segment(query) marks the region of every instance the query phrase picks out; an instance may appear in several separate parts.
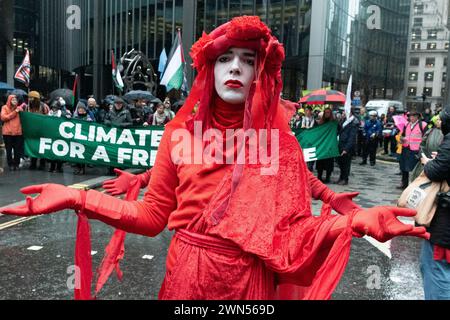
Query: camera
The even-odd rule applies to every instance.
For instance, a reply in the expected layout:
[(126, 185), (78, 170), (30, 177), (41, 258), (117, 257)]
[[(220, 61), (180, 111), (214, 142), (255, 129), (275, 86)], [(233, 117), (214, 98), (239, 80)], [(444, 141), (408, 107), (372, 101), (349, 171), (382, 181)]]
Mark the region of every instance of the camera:
[(438, 204), (438, 208), (443, 208), (450, 209), (450, 191), (448, 192), (439, 192), (437, 195)]

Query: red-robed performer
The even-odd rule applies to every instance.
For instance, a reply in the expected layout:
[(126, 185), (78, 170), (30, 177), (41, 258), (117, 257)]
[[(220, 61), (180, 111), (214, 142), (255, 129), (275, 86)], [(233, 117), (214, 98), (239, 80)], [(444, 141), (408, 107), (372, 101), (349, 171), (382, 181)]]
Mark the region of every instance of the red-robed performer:
[[(307, 169), (300, 146), (288, 127), (290, 114), (286, 105), (280, 98), (282, 88), (281, 67), (284, 57), (284, 49), (258, 17), (245, 17), (234, 19), (201, 38), (193, 47), (191, 54), (198, 74), (189, 97), (175, 119), (166, 126), (152, 173), (135, 178), (125, 175), (108, 186), (118, 193), (124, 191), (122, 187), (134, 179), (144, 186), (149, 179), (147, 191), (142, 201), (124, 201), (93, 190), (87, 191), (74, 190), (61, 185), (49, 184), (25, 188), (21, 191), (26, 195), (41, 194), (35, 198), (27, 197), (26, 205), (10, 209), (2, 209), (2, 213), (22, 216), (46, 214), (72, 208), (83, 217), (99, 220), (123, 231), (153, 237), (159, 234), (167, 227), (176, 232), (169, 248), (166, 266), (166, 275), (159, 294), (159, 299), (274, 299), (277, 295), (277, 288), (284, 285), (304, 287), (303, 299), (329, 299), (344, 272), (349, 257), (352, 236), (368, 235), (383, 242), (398, 236), (430, 237), (426, 230), (401, 223), (396, 216), (415, 216), (414, 210), (380, 207), (364, 211), (351, 201), (355, 194), (337, 195), (315, 179)], [(229, 129), (255, 130), (259, 138), (266, 128), (269, 133), (278, 130), (278, 136), (269, 134), (269, 150), (274, 143), (278, 144), (278, 156), (270, 162), (222, 164), (218, 161), (185, 161), (196, 157), (190, 143), (195, 144), (194, 129), (199, 123), (203, 130), (214, 129), (222, 134)], [(329, 204), (342, 215), (314, 217), (311, 212), (311, 196)], [(224, 150), (226, 155), (251, 157), (249, 149), (239, 145)], [(180, 130), (191, 139), (180, 152)], [(263, 174), (264, 169), (269, 169), (275, 162), (277, 170)]]

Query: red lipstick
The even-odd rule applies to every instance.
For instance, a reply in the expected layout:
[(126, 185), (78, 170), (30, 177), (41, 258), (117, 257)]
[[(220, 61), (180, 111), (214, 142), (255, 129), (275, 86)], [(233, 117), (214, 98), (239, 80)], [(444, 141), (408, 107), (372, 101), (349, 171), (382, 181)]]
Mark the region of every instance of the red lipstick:
[(243, 83), (237, 80), (227, 80), (229, 81), (225, 82), (225, 85), (231, 88), (242, 88), (244, 86)]

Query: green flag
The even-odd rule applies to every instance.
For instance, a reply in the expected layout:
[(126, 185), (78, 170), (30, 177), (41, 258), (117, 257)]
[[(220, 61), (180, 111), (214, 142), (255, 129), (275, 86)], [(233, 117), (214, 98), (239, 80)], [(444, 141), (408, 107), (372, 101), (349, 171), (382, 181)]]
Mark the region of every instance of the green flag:
[(306, 162), (321, 160), (337, 157), (339, 156), (338, 141), (337, 136), (338, 124), (335, 120), (326, 124), (314, 127), (311, 129), (305, 130), (301, 129), (294, 132), (303, 150)]

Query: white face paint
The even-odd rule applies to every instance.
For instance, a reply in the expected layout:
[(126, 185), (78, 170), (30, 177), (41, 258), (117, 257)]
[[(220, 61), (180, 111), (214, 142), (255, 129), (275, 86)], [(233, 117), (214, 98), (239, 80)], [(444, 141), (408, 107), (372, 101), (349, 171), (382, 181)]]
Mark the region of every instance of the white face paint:
[(256, 56), (255, 51), (242, 48), (232, 48), (217, 58), (214, 69), (215, 83), (215, 89), (220, 98), (226, 102), (234, 105), (244, 103), (249, 93), (251, 85), (255, 78), (255, 64)]

